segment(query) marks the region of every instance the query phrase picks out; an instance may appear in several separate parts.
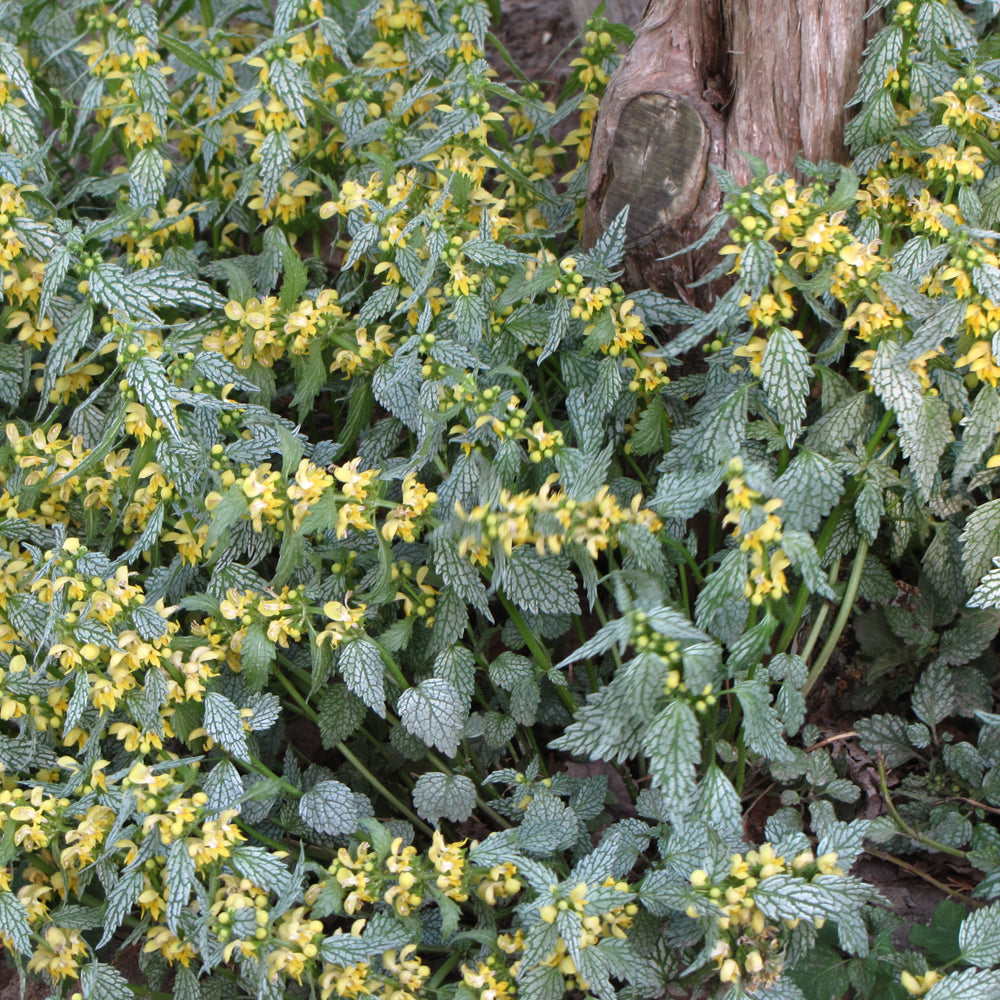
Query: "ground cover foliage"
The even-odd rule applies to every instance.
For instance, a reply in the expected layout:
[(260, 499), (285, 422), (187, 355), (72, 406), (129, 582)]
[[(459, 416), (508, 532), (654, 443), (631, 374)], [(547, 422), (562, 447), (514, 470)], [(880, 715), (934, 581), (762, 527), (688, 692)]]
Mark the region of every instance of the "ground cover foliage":
[[(732, 284), (710, 313), (618, 284), (624, 217), (586, 252), (577, 238), (591, 122), (622, 31), (593, 22), (561, 103), (546, 103), (536, 83), (495, 83), (484, 57), (491, 11), (482, 3), (202, 3), (5, 4), (0, 29), (0, 251), (3, 279), (0, 619), (0, 932), (11, 962), (51, 984), (51, 996), (111, 1000), (170, 993), (181, 999), (380, 996), (385, 1000), (693, 996), (986, 998), (1000, 994), (1000, 725), (993, 694), (1000, 609), (1000, 342), (1000, 63), (991, 2), (967, 10), (935, 0), (882, 4), (886, 25), (867, 52), (850, 133), (856, 168), (802, 164), (808, 184), (766, 174), (727, 195), (724, 260)], [(848, 873), (867, 842), (889, 855), (950, 855), (974, 874), (975, 893), (900, 951), (876, 890)], [(840, 647), (844, 707), (879, 774), (877, 818), (857, 818), (859, 789), (807, 713), (807, 699)], [(113, 962), (126, 946), (140, 948), (144, 983), (129, 984)], [(569, 757), (613, 764), (625, 793), (609, 796), (608, 767), (565, 769)], [(770, 804), (760, 838), (743, 807), (764, 795)]]

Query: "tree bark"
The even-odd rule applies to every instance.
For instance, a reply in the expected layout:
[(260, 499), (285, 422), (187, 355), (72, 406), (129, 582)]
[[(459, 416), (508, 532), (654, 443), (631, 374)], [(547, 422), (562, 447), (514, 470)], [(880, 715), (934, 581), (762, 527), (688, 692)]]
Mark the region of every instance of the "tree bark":
[(627, 277), (630, 283), (678, 292), (694, 302), (712, 293), (688, 290), (717, 249), (661, 261), (698, 237), (721, 206), (721, 194), (711, 166), (723, 167), (743, 183), (751, 174), (742, 151), (762, 158), (773, 171), (792, 171), (799, 152), (810, 160), (847, 161), (843, 140), (847, 103), (852, 95), (865, 41), (877, 27), (866, 16), (870, 0), (650, 0), (631, 49), (611, 78), (598, 115), (592, 147), (584, 230), (584, 243), (592, 243), (625, 204), (629, 204)]

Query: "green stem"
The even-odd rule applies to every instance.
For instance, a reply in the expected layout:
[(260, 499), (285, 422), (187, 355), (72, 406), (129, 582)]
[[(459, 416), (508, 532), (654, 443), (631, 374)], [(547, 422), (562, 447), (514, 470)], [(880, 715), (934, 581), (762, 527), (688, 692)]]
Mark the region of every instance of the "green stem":
[(746, 761), (747, 757), (745, 744), (741, 735), (737, 742), (737, 753), (736, 772), (734, 786), (738, 795), (742, 794), (746, 771)]
[(895, 806), (888, 790), (884, 759), (880, 753), (876, 763), (879, 772), (880, 790), (889, 812), (902, 833), (914, 841), (934, 850), (956, 857), (967, 859), (968, 855), (964, 851), (938, 842), (919, 833), (903, 820)]
[(433, 833), (433, 829), (422, 820), (397, 797), (375, 778), (354, 753), (341, 741), (336, 748), (344, 757), (384, 799), (397, 809), (417, 828), (429, 835)]
[[(374, 789), (391, 805), (397, 809), (416, 827), (428, 834), (433, 833), (433, 829), (422, 820), (397, 797), (385, 787), (344, 743), (340, 742), (335, 747), (359, 773), (366, 782)], [(286, 677), (282, 671), (278, 670), (275, 675), (299, 707), (303, 715), (311, 721), (318, 724), (319, 718), (318, 713), (309, 705), (293, 683)]]
[(277, 851), (285, 852), (289, 852), (289, 844), (278, 841), (268, 836), (253, 826), (241, 822), (240, 825), (243, 830), (252, 836), (255, 841), (266, 845)]
[[(804, 610), (810, 594), (809, 590), (803, 583), (798, 590), (792, 611), (779, 639), (776, 651), (780, 653), (788, 650), (799, 628)], [(821, 558), (840, 520), (847, 508), (846, 502), (842, 502), (831, 512), (816, 541), (816, 549)]]
[(274, 772), (259, 760), (255, 760), (248, 762), (243, 762), (249, 769), (277, 783), (282, 792), (296, 799), (300, 798), (305, 794), (302, 789), (293, 784)]
[(427, 985), (428, 992), (435, 990), (440, 985), (455, 966), (465, 955), (464, 951), (460, 949), (454, 949), (449, 956), (437, 969)]
[[(803, 661), (808, 662), (830, 609), (830, 602), (828, 601), (823, 604), (811, 629), (807, 640), (800, 654)], [(831, 568), (828, 578), (831, 588), (838, 578), (842, 558), (838, 557)]]
[(280, 670), (275, 670), (274, 675), (289, 694), (296, 704), (302, 714), (311, 721), (318, 724), (319, 716), (315, 709), (310, 706), (304, 697), (292, 681)]
[[(519, 609), (505, 595), (499, 594), (500, 600), (506, 612), (531, 652), (537, 663), (543, 666), (547, 672), (553, 669), (553, 663), (548, 652), (531, 630)], [(575, 713), (576, 707), (575, 700), (568, 688), (556, 685), (552, 685), (566, 708), (571, 714)]]
[(862, 537), (859, 543), (851, 573), (838, 613), (826, 642), (812, 668), (802, 691), (803, 696), (807, 696), (819, 678), (844, 630), (851, 614), (860, 584), (869, 547), (868, 541)]
[(886, 410), (874, 434), (866, 446), (866, 454), (869, 459), (873, 457), (882, 437), (894, 421), (895, 415), (893, 410)]

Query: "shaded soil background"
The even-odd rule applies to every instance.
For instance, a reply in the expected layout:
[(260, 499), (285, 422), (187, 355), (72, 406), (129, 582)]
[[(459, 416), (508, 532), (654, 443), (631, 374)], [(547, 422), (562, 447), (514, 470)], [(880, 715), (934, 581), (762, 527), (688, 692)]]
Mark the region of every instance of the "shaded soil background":
[[(567, 0), (502, 0), (502, 16), (500, 24), (495, 26), (493, 33), (511, 56), (519, 69), (527, 78), (541, 86), (547, 99), (555, 99), (570, 75), (569, 64), (576, 54), (574, 42), (578, 40), (579, 34)], [(503, 81), (509, 83), (518, 79), (495, 49), (488, 46), (487, 55)]]

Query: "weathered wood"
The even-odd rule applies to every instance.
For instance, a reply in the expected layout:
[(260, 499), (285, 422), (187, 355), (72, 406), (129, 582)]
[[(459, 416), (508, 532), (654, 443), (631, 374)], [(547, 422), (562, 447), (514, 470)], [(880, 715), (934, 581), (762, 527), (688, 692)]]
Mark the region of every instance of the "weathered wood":
[(710, 141), (705, 123), (695, 108), (683, 96), (649, 93), (636, 96), (623, 109), (619, 117), (615, 143), (611, 151), (599, 209), (601, 228), (607, 227), (626, 205), (631, 205), (627, 226), (627, 239), (630, 246), (641, 246), (654, 240), (678, 218), (689, 215), (696, 204), (705, 179)]
[[(865, 40), (878, 27), (876, 18), (865, 18), (870, 0), (650, 0), (633, 45), (610, 81), (594, 129), (583, 240), (591, 243), (625, 203), (629, 205), (629, 277), (634, 283), (675, 290), (688, 297), (686, 287), (714, 258), (715, 247), (689, 257), (661, 260), (697, 237), (721, 206), (721, 195), (710, 165), (721, 167), (744, 181), (750, 173), (742, 152), (762, 158), (773, 171), (792, 170), (800, 152), (808, 159), (846, 161), (842, 132)], [(710, 298), (711, 288), (696, 294)]]

